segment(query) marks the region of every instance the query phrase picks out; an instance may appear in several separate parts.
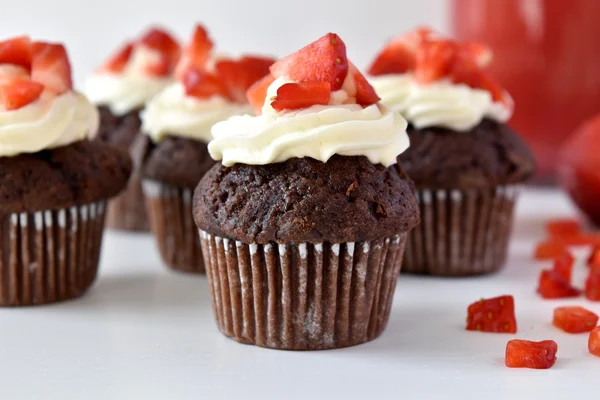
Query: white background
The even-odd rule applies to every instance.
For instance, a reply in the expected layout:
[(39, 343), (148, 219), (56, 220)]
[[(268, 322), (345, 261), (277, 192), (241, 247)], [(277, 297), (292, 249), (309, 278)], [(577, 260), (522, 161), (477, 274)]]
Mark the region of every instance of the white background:
[(100, 63), (127, 37), (134, 37), (150, 23), (159, 23), (169, 28), (183, 40), (187, 40), (194, 24), (199, 20), (207, 27), (219, 50), (227, 53), (254, 52), (285, 56), (330, 31), (338, 33), (347, 44), (349, 57), (359, 66), (367, 65), (386, 39), (421, 24), (426, 24), (445, 31), (447, 0), (195, 0), (0, 0), (0, 38), (29, 33), (35, 38), (66, 42), (72, 61), (76, 86), (81, 86), (85, 77)]

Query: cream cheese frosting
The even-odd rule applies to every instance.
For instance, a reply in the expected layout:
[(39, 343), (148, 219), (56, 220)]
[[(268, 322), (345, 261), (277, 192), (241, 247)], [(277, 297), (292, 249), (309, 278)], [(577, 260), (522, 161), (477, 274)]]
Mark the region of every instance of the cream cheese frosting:
[(442, 127), (458, 131), (468, 131), (477, 125), (485, 118), (489, 118), (499, 122), (505, 122), (509, 120), (513, 111), (512, 102), (508, 105), (493, 100), (490, 93), (482, 89), (475, 89), (463, 84), (454, 84), (449, 79), (445, 79), (426, 84), (419, 84), (410, 73), (378, 76), (370, 78), (370, 82), (380, 97), (383, 104), (400, 113), (413, 125), (417, 128), (436, 127)]
[(135, 109), (142, 108), (146, 102), (174, 81), (173, 77), (159, 77), (148, 75), (145, 71), (146, 66), (158, 63), (161, 56), (158, 52), (144, 45), (138, 45), (134, 49), (130, 59), (122, 72), (115, 73), (100, 71), (90, 76), (86, 82), (84, 91), (92, 103), (107, 106), (115, 115), (123, 115)]
[(223, 165), (230, 166), (239, 163), (258, 165), (282, 162), (295, 157), (309, 157), (325, 162), (335, 154), (346, 156), (365, 156), (374, 164), (380, 163), (386, 166), (394, 164), (398, 155), (408, 148), (409, 140), (406, 131), (407, 123), (402, 116), (382, 105), (376, 104), (364, 108), (357, 104), (352, 104), (355, 91), (353, 75), (348, 74), (341, 91), (332, 93), (330, 105), (316, 105), (300, 110), (278, 112), (270, 106), (278, 88), (291, 81), (284, 78), (277, 79), (268, 89), (262, 116), (236, 116), (215, 125), (212, 129), (213, 139), (208, 146), (212, 158), (221, 161)]

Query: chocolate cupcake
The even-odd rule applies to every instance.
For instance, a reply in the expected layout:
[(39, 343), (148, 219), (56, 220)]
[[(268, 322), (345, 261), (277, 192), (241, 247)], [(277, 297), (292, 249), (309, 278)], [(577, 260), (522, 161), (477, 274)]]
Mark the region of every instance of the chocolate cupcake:
[(71, 71), (66, 51), (62, 45), (43, 42), (32, 42), (25, 36), (0, 43), (0, 128), (0, 255), (0, 306), (20, 306), (46, 304), (74, 298), (83, 294), (91, 285), (96, 277), (104, 224), (106, 201), (124, 188), (131, 172), (131, 163), (127, 152), (88, 138), (97, 132), (99, 121), (98, 111), (83, 96), (72, 90)]
[(101, 121), (98, 140), (129, 150), (135, 166), (134, 171), (126, 190), (110, 202), (107, 212), (107, 226), (111, 228), (130, 231), (148, 231), (149, 227), (141, 185), (140, 166), (144, 141), (139, 138), (141, 124), (140, 113), (147, 101), (173, 82), (173, 72), (180, 53), (180, 48), (177, 42), (169, 33), (157, 28), (152, 28), (138, 39), (126, 43), (112, 55), (108, 61), (103, 65), (87, 80), (85, 90), (90, 100), (99, 106)]
[(208, 153), (207, 144), (211, 139), (211, 129), (214, 124), (235, 115), (252, 112), (244, 94), (250, 85), (267, 74), (273, 60), (256, 57), (243, 57), (239, 60), (223, 59), (215, 60), (211, 53), (212, 43), (203, 27), (198, 26), (177, 68), (177, 82), (167, 87), (150, 101), (142, 116), (143, 122), (142, 129), (146, 137), (143, 147), (144, 160), (142, 169), (143, 183), (152, 230), (162, 257), (166, 264), (173, 269), (187, 272), (204, 273), (204, 264), (196, 226), (191, 218), (193, 190), (203, 176), (215, 163)]
[(234, 117), (213, 127), (214, 140), (208, 146), (212, 157), (222, 162), (210, 170), (197, 187), (194, 198), (194, 216), (199, 229), (217, 324), (222, 333), (240, 342), (276, 349), (311, 350), (339, 348), (363, 343), (379, 337), (387, 324), (407, 233), (419, 221), (418, 209), (411, 182), (396, 163), (396, 156), (407, 148), (406, 121), (398, 114), (379, 104), (377, 95), (360, 72), (347, 60), (344, 42), (335, 34), (328, 35), (274, 64), (269, 75), (250, 89), (248, 95), (256, 109), (262, 104), (262, 115)]
[(490, 51), (484, 46), (473, 43), (459, 43), (443, 38), (427, 29), (422, 29), (396, 39), (377, 57), (370, 70), (371, 75), (378, 75), (371, 81), (385, 104), (402, 114), (409, 122), (410, 149), (398, 158), (417, 187), (421, 214), (421, 223), (409, 236), (405, 254), (404, 271), (423, 274), (444, 275), (474, 275), (497, 271), (505, 262), (513, 218), (513, 213), (520, 186), (530, 178), (534, 171), (534, 160), (528, 148), (506, 123), (513, 111), (513, 99), (483, 70), (491, 58)]

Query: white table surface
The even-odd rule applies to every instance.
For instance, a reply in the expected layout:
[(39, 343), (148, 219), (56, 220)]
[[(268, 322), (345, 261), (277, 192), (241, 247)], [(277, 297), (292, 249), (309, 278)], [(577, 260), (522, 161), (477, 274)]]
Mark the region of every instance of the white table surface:
[[(459, 279), (441, 279), (402, 275), (397, 286), (390, 322), (384, 334), (374, 342), (347, 349), (317, 352), (283, 352), (239, 344), (221, 335), (214, 325), (206, 278), (168, 272), (162, 265), (150, 236), (107, 233), (103, 250), (100, 277), (89, 293), (81, 299), (57, 305), (23, 309), (0, 309), (0, 399), (213, 399), (236, 398), (286, 399), (317, 399), (321, 398), (368, 399), (564, 399), (577, 396), (597, 399), (600, 359), (587, 354), (587, 335), (568, 335), (551, 326), (553, 307), (565, 304), (581, 304), (598, 313), (600, 306), (584, 299), (544, 301), (534, 293), (538, 272), (545, 264), (531, 261), (533, 243), (541, 237), (544, 222), (548, 217), (576, 215), (565, 196), (552, 191), (528, 190), (521, 199), (507, 269), (490, 277)], [(490, 297), (507, 293), (515, 295), (519, 330), (517, 335), (487, 334), (464, 331), (467, 305), (482, 297)], [(551, 370), (512, 370), (505, 367), (503, 358), (506, 342), (514, 338), (535, 340), (552, 339), (559, 343), (558, 361)], [(580, 264), (575, 277), (582, 282), (584, 269)]]

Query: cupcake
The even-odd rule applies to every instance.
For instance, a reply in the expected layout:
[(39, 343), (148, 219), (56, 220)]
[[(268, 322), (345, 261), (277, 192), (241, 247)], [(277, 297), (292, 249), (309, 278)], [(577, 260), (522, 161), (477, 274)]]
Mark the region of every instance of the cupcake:
[(91, 285), (96, 277), (107, 201), (125, 187), (131, 171), (131, 163), (127, 152), (89, 138), (97, 132), (99, 123), (98, 111), (86, 98), (72, 89), (71, 69), (64, 45), (42, 42), (31, 42), (28, 37), (19, 37), (0, 42), (0, 255), (0, 306), (20, 306), (44, 304), (71, 299), (82, 295)]
[(143, 151), (143, 141), (138, 138), (141, 124), (140, 113), (146, 102), (173, 82), (173, 72), (180, 54), (180, 46), (170, 34), (158, 28), (151, 28), (137, 40), (129, 41), (122, 46), (101, 66), (88, 79), (85, 86), (85, 92), (91, 101), (99, 106), (101, 122), (98, 137), (100, 141), (116, 145), (130, 151), (135, 165), (134, 172), (125, 191), (109, 203), (107, 214), (107, 227), (129, 231), (148, 231), (149, 227), (141, 185), (139, 168)]
[(212, 53), (213, 45), (204, 28), (197, 26), (191, 41), (184, 51), (176, 72), (177, 81), (167, 87), (150, 101), (142, 115), (142, 130), (146, 139), (142, 169), (143, 181), (151, 227), (164, 262), (173, 269), (187, 272), (204, 273), (204, 264), (197, 229), (192, 219), (192, 192), (202, 177), (215, 163), (208, 153), (207, 144), (211, 139), (211, 129), (214, 124), (233, 115), (249, 113), (251, 109), (246, 100), (245, 92), (252, 84), (269, 73), (268, 69), (274, 60), (259, 57), (245, 56), (237, 60), (226, 58), (216, 59)]
[(213, 138), (208, 147), (210, 155), (221, 163), (214, 166), (199, 183), (194, 195), (194, 217), (199, 229), (217, 324), (223, 334), (240, 342), (276, 349), (311, 350), (340, 348), (368, 342), (379, 336), (387, 324), (407, 233), (419, 220), (417, 203), (411, 182), (396, 162), (396, 157), (409, 146), (405, 119), (378, 103), (379, 98), (364, 77), (347, 59), (345, 44), (337, 35), (331, 33), (274, 64), (269, 75), (247, 91), (251, 103), (262, 110), (260, 116), (238, 116), (217, 124), (212, 129)]
[(399, 160), (416, 185), (421, 213), (421, 223), (409, 236), (405, 252), (404, 271), (423, 274), (444, 275), (471, 275), (495, 272), (505, 263), (515, 204), (520, 186), (530, 178), (534, 171), (534, 160), (528, 148), (506, 123), (513, 113), (513, 102), (509, 94), (484, 70), (491, 59), (491, 53), (487, 47), (474, 43), (460, 43), (442, 37), (425, 28), (392, 40), (376, 59), (368, 71), (374, 76), (371, 82), (386, 105), (402, 114), (409, 124), (410, 149), (399, 156)]

